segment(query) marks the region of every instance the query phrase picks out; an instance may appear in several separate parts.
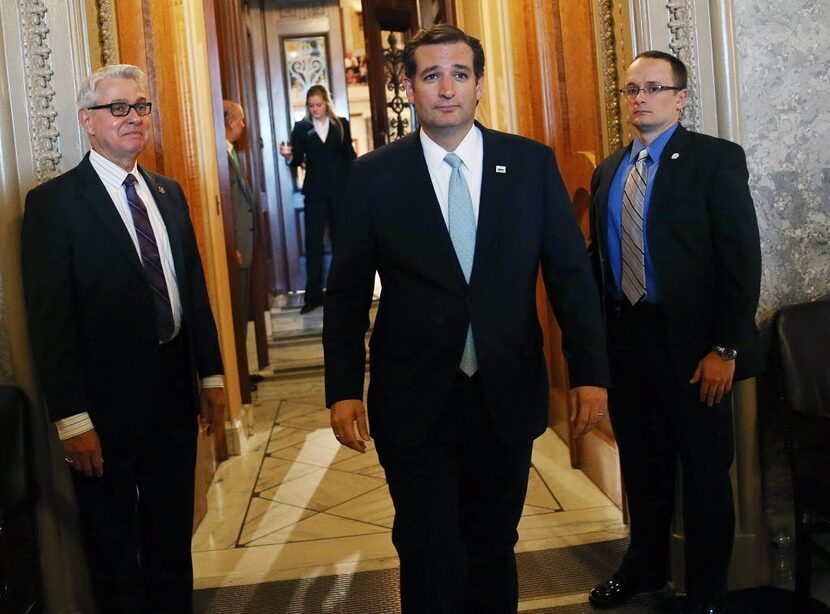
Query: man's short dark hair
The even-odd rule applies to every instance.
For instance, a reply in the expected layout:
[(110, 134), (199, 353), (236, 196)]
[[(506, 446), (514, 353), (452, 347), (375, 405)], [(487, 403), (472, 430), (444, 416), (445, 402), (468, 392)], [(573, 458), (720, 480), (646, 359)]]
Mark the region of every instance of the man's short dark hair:
[(648, 50), (640, 53), (634, 58), (635, 62), (638, 59), (643, 58), (663, 60), (669, 62), (671, 66), (674, 81), (673, 85), (684, 89), (687, 88), (687, 69), (684, 63), (677, 57), (666, 52), (654, 50)]
[(436, 24), (431, 27), (420, 31), (405, 44), (402, 57), (406, 77), (412, 79), (415, 75), (417, 68), (415, 54), (417, 48), (423, 45), (450, 44), (461, 42), (467, 44), (473, 50), (473, 68), (476, 80), (480, 79), (484, 73), (485, 57), (483, 48), (479, 40), (467, 34), (455, 26), (447, 24)]

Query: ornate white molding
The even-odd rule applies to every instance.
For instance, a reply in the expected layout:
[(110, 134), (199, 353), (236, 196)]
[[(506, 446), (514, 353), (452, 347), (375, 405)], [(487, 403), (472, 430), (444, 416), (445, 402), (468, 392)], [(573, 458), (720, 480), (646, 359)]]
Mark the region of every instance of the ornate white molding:
[(699, 93), (700, 89), (700, 81), (697, 57), (698, 53), (696, 31), (697, 26), (695, 16), (694, 0), (670, 0), (665, 4), (668, 13), (670, 37), (669, 46), (673, 53), (686, 65), (688, 73), (688, 84), (689, 94), (683, 116), (683, 122), (686, 127), (696, 131), (701, 131), (702, 122)]
[(60, 132), (57, 126), (57, 112), (54, 103), (56, 93), (52, 85), (53, 71), (50, 59), (51, 51), (47, 39), (49, 31), (46, 21), (47, 8), (42, 0), (19, 0), (18, 5), (21, 26), (25, 81), (31, 124), (31, 134), (35, 174), (39, 183), (61, 174)]
[(101, 57), (103, 65), (115, 64), (119, 63), (119, 57), (115, 34), (115, 27), (113, 11), (113, 2), (110, 0), (96, 0), (96, 5), (98, 29), (99, 41), (101, 48)]

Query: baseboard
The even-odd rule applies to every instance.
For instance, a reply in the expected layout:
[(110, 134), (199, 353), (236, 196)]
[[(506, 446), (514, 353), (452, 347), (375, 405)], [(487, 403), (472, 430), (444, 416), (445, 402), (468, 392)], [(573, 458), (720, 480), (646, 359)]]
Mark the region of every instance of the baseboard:
[(228, 454), (231, 456), (237, 456), (241, 454), (248, 437), (250, 436), (253, 423), (253, 406), (250, 404), (243, 404), (241, 410), (240, 415), (237, 420), (226, 423), (226, 437)]

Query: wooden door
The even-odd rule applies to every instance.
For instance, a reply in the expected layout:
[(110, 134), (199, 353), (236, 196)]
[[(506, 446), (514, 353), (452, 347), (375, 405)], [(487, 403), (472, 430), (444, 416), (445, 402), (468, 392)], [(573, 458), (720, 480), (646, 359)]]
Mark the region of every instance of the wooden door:
[[(574, 213), (587, 240), (588, 234), (588, 212), (591, 176), (597, 164), (604, 156), (600, 103), (599, 78), (596, 60), (592, 4), (560, 0), (520, 0), (510, 3), (511, 38), (513, 42), (517, 113), (521, 133), (554, 147), (558, 164), (574, 208)], [(572, 437), (568, 420), (569, 407), (567, 362), (561, 350), (561, 333), (540, 282), (537, 304), (545, 336), (545, 349), (549, 366), (550, 392), (550, 426), (570, 446), (572, 465), (580, 468), (618, 505), (622, 506), (622, 488), (615, 439), (607, 416), (591, 433), (581, 438)]]
[[(300, 6), (279, 0), (262, 0), (267, 60), (267, 73), (273, 122), (274, 146), (278, 152), (279, 142), (289, 142), (294, 123), (304, 115), (305, 94), (309, 86), (320, 83), (330, 90), (338, 115), (348, 117), (348, 111), (340, 8), (337, 0), (322, 2), (307, 2)], [(282, 239), (282, 264), (287, 274), (287, 292), (298, 293), (305, 287), (304, 200), (301, 190), (302, 172), (293, 172), (279, 155), (274, 156), (280, 203), (279, 233)], [(324, 266), (328, 267), (330, 249), (327, 241)]]

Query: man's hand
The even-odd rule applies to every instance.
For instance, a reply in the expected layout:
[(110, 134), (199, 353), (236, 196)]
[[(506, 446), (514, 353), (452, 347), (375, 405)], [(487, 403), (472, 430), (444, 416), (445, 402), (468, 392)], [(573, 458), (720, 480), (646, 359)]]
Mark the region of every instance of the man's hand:
[(366, 443), (370, 438), (365, 408), (362, 401), (358, 399), (349, 399), (335, 402), (331, 407), (330, 421), (333, 432), (337, 440), (344, 445), (362, 453), (366, 452)]
[(578, 386), (570, 390), (570, 414), (569, 418), (574, 436), (583, 436), (593, 429), (596, 425), (608, 411), (607, 392), (605, 388), (593, 386)]
[(724, 360), (714, 352), (709, 352), (699, 363), (689, 383), (694, 384), (700, 382), (700, 389), (699, 398), (701, 402), (706, 402), (709, 407), (721, 401), (724, 395), (731, 391), (735, 369), (735, 360)]
[(200, 394), (200, 412), (199, 419), (201, 427), (205, 430), (207, 435), (213, 434), (214, 430), (219, 427), (224, 420), (226, 400), (224, 388), (218, 387), (211, 388), (202, 388)]
[(65, 461), (75, 470), (83, 473), (88, 477), (96, 476), (100, 478), (103, 474), (103, 460), (101, 444), (94, 428), (63, 441)]

